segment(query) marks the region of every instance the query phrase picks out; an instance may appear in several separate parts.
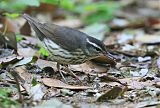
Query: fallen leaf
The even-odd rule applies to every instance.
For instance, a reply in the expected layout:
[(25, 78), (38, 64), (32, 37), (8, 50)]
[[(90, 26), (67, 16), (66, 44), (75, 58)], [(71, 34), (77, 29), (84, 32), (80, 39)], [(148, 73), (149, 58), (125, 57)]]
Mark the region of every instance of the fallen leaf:
[(145, 56), (147, 57), (138, 57), (138, 62), (140, 62), (151, 61), (151, 57), (149, 56)]
[(65, 83), (64, 83), (61, 81), (56, 79), (48, 78), (43, 78), (42, 81), (46, 86), (59, 88), (63, 88), (77, 90), (83, 90), (92, 88), (93, 87), (83, 86), (79, 86), (69, 85)]
[(13, 55), (14, 51), (10, 49), (0, 49), (0, 58), (11, 56)]
[(49, 100), (48, 100), (42, 104), (35, 107), (32, 108), (74, 108), (72, 106), (68, 105), (65, 104), (56, 99), (51, 99)]
[(120, 87), (116, 86), (115, 85), (112, 89), (106, 92), (100, 96), (97, 100), (99, 102), (106, 101), (110, 99), (114, 99), (119, 96), (120, 96), (121, 92), (122, 94), (123, 89)]
[(120, 27), (124, 27), (128, 26), (129, 23), (130, 22), (125, 19), (114, 18), (111, 23), (112, 28), (115, 28), (115, 26), (119, 26), (116, 28)]
[(82, 31), (87, 34), (94, 37), (95, 38), (100, 39), (98, 40), (102, 40), (104, 37), (106, 32), (110, 30), (109, 29), (107, 25), (102, 23), (97, 23), (90, 25), (84, 28)]
[[(98, 72), (106, 72), (107, 70), (107, 68), (103, 66), (99, 66), (94, 63), (90, 62), (86, 63), (85, 63), (77, 65), (71, 65), (69, 66), (71, 70), (76, 71), (83, 72), (87, 74), (93, 72), (91, 71)], [(39, 58), (36, 62), (37, 65), (42, 69), (46, 67), (52, 67), (54, 71), (55, 70), (57, 69), (56, 64), (56, 62), (49, 61), (40, 59)]]
[(74, 92), (70, 90), (66, 89), (61, 89), (60, 91), (63, 95), (67, 96), (68, 95), (69, 96), (73, 96)]
[(17, 51), (20, 56), (26, 57), (30, 57), (36, 55), (36, 50), (33, 49), (29, 47), (27, 48), (18, 48), (18, 51)]
[(157, 65), (160, 70), (160, 56), (157, 60)]
[[(128, 11), (126, 12), (123, 11), (125, 10), (121, 11), (123, 10), (118, 10), (114, 13), (119, 16), (119, 18), (115, 18), (111, 21), (109, 25), (110, 25), (111, 29), (115, 30), (119, 30), (131, 28), (136, 28), (143, 27), (145, 26), (145, 22), (144, 19), (140, 19), (138, 15), (136, 14), (130, 13), (130, 10), (128, 14)], [(129, 1), (122, 1), (120, 2), (125, 2), (125, 4)], [(131, 7), (127, 5), (125, 5), (128, 7)], [(132, 0), (131, 2), (133, 2)]]
[(135, 77), (141, 76), (142, 77), (146, 76), (148, 72), (148, 69), (142, 69), (139, 71), (131, 71), (130, 74)]
[(160, 91), (160, 89), (159, 88), (151, 87), (147, 87), (145, 88), (148, 93), (149, 94), (153, 97), (155, 97), (159, 95)]
[(56, 62), (49, 61), (40, 59), (39, 58), (36, 62), (37, 65), (42, 69), (46, 67), (52, 67), (55, 71), (56, 69)]
[(15, 67), (27, 64), (37, 61), (38, 58), (35, 56), (31, 57), (25, 57), (21, 60), (14, 64), (13, 65), (12, 67)]
[(0, 33), (0, 48), (5, 48), (6, 44), (5, 46), (5, 40), (4, 36)]
[(155, 85), (155, 87), (160, 88), (160, 82), (157, 82)]
[[(159, 84), (160, 80), (160, 78), (156, 77), (152, 80), (150, 80), (142, 81), (142, 77), (129, 77), (131, 78), (127, 78), (119, 79), (120, 82), (126, 84), (128, 88), (129, 89), (136, 90), (134, 89), (138, 90), (142, 89), (146, 87), (153, 86), (154, 85), (155, 86), (159, 86), (156, 84)], [(108, 82), (107, 84), (111, 86), (119, 86), (121, 85), (117, 82)]]
[(158, 35), (152, 35), (147, 34), (140, 36), (136, 36), (135, 40), (141, 43), (147, 44), (152, 43), (160, 43), (160, 36)]
[[(151, 80), (153, 81), (148, 80), (144, 82), (140, 81), (142, 77), (133, 77), (129, 78), (119, 79), (120, 81), (127, 84), (129, 89), (143, 89), (144, 87), (151, 86), (158, 82), (160, 82), (160, 78), (159, 80)], [(112, 83), (111, 84), (112, 86)]]
[(77, 28), (82, 26), (82, 21), (79, 19), (67, 19), (65, 20), (55, 21), (54, 20), (55, 24), (62, 26), (74, 28)]
[(31, 90), (31, 95), (34, 101), (40, 101), (43, 97), (45, 93), (43, 93), (42, 89), (42, 85), (38, 84), (34, 86), (32, 86), (30, 92)]
[(34, 37), (24, 36), (22, 34), (22, 37), (26, 40), (21, 40), (25, 42), (23, 43), (28, 43), (33, 45), (37, 45), (39, 43), (38, 39)]
[(136, 47), (132, 45), (128, 44), (126, 44), (122, 47), (122, 51), (129, 51), (136, 50)]
[(6, 25), (1, 28), (0, 27), (0, 31), (5, 31), (5, 27), (7, 27), (6, 31), (9, 32), (18, 32), (17, 27), (11, 19), (7, 17), (1, 16), (0, 21), (3, 25)]
[(20, 29), (20, 33), (24, 35), (31, 36), (31, 29), (28, 23), (29, 22), (25, 22), (24, 24)]
[[(152, 100), (148, 100), (150, 101), (140, 102), (133, 106), (136, 108), (144, 108), (153, 106), (158, 105), (160, 105), (160, 101)], [(155, 107), (158, 108), (160, 107)]]
[(20, 60), (24, 58), (16, 55), (10, 55), (12, 56), (8, 56), (6, 57), (0, 58), (0, 63), (3, 67), (4, 66), (15, 63)]
[(121, 44), (127, 43), (130, 39), (131, 41), (134, 37), (134, 34), (128, 33), (124, 33), (126, 32), (119, 34), (118, 33), (117, 39), (118, 43), (123, 43)]
[[(0, 38), (1, 36), (0, 40), (1, 38), (0, 43), (1, 41), (1, 46), (3, 45), (4, 46), (4, 48), (8, 47), (9, 48), (16, 50), (17, 50), (17, 45), (16, 36), (14, 32), (7, 32), (4, 34), (0, 33)], [(4, 45), (3, 44), (4, 44), (6, 45)]]
[(115, 77), (110, 77), (106, 75), (98, 77), (100, 78), (101, 82), (116, 82), (120, 84), (125, 85), (125, 83), (123, 83), (118, 79)]
[(86, 62), (88, 63), (84, 63), (79, 65), (73, 65), (69, 66), (71, 67), (71, 70), (80, 72), (84, 72), (85, 74), (96, 75), (97, 73), (95, 72), (105, 72), (109, 69), (106, 68), (106, 66), (102, 66), (98, 65), (93, 62)]
[(25, 82), (30, 83), (31, 83), (31, 80), (33, 77), (31, 73), (25, 72), (27, 71), (25, 67), (26, 66), (18, 66), (20, 67), (15, 67), (15, 70), (17, 73)]

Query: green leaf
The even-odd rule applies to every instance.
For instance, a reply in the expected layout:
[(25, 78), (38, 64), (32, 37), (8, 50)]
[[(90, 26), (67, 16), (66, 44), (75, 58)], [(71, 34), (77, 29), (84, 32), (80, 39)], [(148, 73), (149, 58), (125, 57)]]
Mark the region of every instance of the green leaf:
[(40, 4), (39, 0), (15, 0), (17, 4), (22, 4), (32, 6), (39, 6)]
[(17, 13), (3, 13), (3, 15), (4, 15), (11, 18), (15, 18), (19, 16), (21, 14)]
[(60, 2), (60, 6), (66, 9), (70, 10), (74, 9), (74, 0), (61, 0)]
[(11, 94), (11, 90), (12, 89), (8, 88), (1, 87), (0, 90), (0, 107), (3, 108), (19, 108), (19, 103), (17, 101), (13, 100), (9, 97), (10, 92)]
[(38, 84), (37, 79), (34, 77), (33, 76), (32, 82), (32, 86), (34, 86)]
[(86, 5), (84, 6), (84, 10), (88, 11), (92, 11), (96, 9), (96, 4), (89, 4), (91, 5)]
[(71, 10), (74, 9), (75, 0), (39, 0), (42, 2), (50, 4), (54, 4), (59, 6), (65, 9)]
[(3, 97), (7, 97), (11, 91), (11, 89), (5, 88), (0, 88), (0, 97), (5, 96)]
[(82, 17), (86, 24), (88, 24), (98, 22), (102, 22), (110, 20), (112, 17), (113, 19), (113, 12), (120, 6), (117, 3), (112, 1), (113, 2), (104, 1), (101, 1), (97, 2), (88, 2), (85, 4), (80, 4), (77, 6), (74, 7), (76, 8), (72, 11), (78, 12), (76, 13), (82, 14), (83, 17)]
[(50, 4), (59, 4), (60, 2), (60, 0), (39, 0), (42, 2)]
[(4, 1), (0, 1), (0, 9), (1, 9), (8, 11), (12, 11), (10, 12), (16, 11), (20, 12), (26, 8), (28, 6), (39, 6), (40, 4), (39, 0), (8, 0)]
[(75, 108), (70, 105), (65, 104), (58, 100), (58, 99), (53, 98), (49, 100), (48, 100), (37, 106), (33, 107), (34, 108)]
[(16, 33), (16, 38), (17, 42), (22, 40), (23, 38), (21, 35), (17, 34)]
[(42, 55), (47, 56), (49, 55), (48, 51), (46, 49), (42, 47), (41, 46), (38, 52), (38, 53)]

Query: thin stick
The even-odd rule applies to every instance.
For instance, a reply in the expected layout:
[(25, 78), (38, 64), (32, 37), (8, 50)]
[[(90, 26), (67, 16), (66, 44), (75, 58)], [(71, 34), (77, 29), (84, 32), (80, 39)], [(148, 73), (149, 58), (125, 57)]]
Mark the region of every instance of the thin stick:
[(20, 88), (19, 77), (20, 77), (17, 73), (12, 67), (11, 69), (9, 69), (10, 74), (12, 75), (16, 83), (19, 95), (19, 100), (22, 104), (23, 102), (23, 97), (21, 93)]

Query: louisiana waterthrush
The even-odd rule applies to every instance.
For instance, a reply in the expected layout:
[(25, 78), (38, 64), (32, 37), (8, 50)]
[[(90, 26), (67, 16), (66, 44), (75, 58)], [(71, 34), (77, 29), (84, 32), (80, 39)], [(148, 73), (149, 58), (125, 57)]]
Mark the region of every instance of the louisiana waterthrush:
[(43, 23), (36, 19), (29, 16), (30, 15), (25, 14), (21, 15), (25, 18), (36, 33), (37, 36), (44, 45), (44, 47), (48, 50), (49, 54), (49, 58), (53, 61), (57, 62), (58, 64), (62, 64), (66, 65), (71, 64), (80, 64), (95, 58), (100, 56), (102, 54), (112, 58), (106, 49), (105, 45), (101, 41), (86, 34), (75, 29), (64, 27), (49, 23)]

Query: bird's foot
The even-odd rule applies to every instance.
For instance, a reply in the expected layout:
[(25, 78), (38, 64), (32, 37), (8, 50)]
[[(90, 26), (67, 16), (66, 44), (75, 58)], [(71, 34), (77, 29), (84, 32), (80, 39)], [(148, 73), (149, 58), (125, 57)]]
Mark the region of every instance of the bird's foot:
[(66, 79), (63, 74), (64, 73), (66, 73), (64, 71), (68, 72), (69, 74), (70, 72), (70, 75), (77, 79), (83, 86), (83, 83), (79, 78), (73, 71), (68, 68), (68, 65), (62, 65), (66, 68), (62, 69), (64, 70), (60, 69), (60, 64), (57, 64), (57, 67), (58, 71), (65, 82), (66, 83), (68, 83)]
[(83, 85), (83, 83), (80, 79), (73, 71), (68, 68), (68, 66), (65, 68), (67, 72), (68, 72), (75, 78)]
[(63, 74), (62, 70), (57, 71), (59, 72), (65, 83), (68, 83), (66, 79)]
[(60, 69), (60, 64), (57, 63), (57, 73), (58, 71), (65, 83), (68, 83), (66, 79), (63, 74), (63, 70)]

